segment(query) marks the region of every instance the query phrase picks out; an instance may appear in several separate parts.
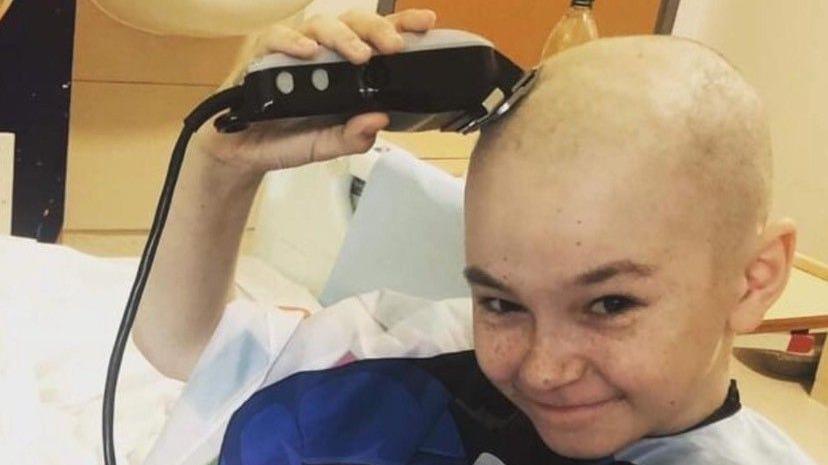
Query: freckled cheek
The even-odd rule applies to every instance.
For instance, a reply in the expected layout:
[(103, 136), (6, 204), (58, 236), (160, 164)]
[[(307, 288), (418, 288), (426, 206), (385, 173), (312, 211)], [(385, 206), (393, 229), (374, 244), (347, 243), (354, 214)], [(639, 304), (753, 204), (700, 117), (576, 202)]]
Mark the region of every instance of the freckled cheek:
[[(644, 410), (665, 408), (665, 400), (684, 377), (687, 366), (671, 356), (675, 351), (676, 341), (666, 338), (660, 332), (641, 330), (627, 340), (605, 341), (603, 352), (594, 356), (597, 369), (607, 381), (626, 395), (629, 401)], [(659, 386), (658, 390), (652, 387)]]
[(474, 327), (475, 349), (479, 365), (486, 376), (495, 384), (501, 384), (510, 383), (517, 373), (529, 346), (527, 332), (524, 328), (516, 326), (500, 326), (476, 321)]

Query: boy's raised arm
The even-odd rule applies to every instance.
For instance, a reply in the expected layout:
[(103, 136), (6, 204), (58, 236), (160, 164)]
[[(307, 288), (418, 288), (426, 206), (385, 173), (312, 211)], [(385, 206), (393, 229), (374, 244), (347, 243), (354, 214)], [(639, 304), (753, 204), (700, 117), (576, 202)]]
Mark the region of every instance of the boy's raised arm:
[[(388, 116), (381, 113), (366, 113), (352, 118), (343, 125), (321, 126), (311, 121), (288, 126), (278, 121), (255, 124), (243, 132), (232, 134), (219, 134), (208, 123), (194, 135), (187, 153), (167, 223), (134, 325), (134, 341), (148, 360), (165, 375), (182, 380), (187, 378), (221, 318), (230, 293), (242, 233), (258, 186), (266, 171), (287, 168), (368, 150), (373, 143), (377, 132), (388, 124)], [(407, 10), (385, 17), (364, 11), (351, 11), (339, 17), (315, 16), (296, 29), (276, 25), (261, 36), (255, 48), (254, 55), (281, 52), (300, 58), (311, 58), (323, 46), (333, 49), (356, 65), (370, 59), (373, 47), (381, 53), (396, 53), (404, 46), (400, 31), (426, 31), (434, 26), (435, 14), (427, 10)], [(237, 75), (228, 80), (235, 83)]]

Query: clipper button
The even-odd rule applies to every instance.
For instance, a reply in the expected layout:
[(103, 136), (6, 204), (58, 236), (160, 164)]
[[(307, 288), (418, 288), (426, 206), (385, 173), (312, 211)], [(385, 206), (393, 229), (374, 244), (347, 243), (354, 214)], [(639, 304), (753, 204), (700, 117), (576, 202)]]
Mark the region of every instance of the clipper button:
[(294, 79), (292, 74), (286, 71), (282, 71), (277, 75), (276, 80), (276, 86), (279, 91), (284, 94), (290, 94), (294, 89)]
[(312, 84), (317, 90), (322, 91), (326, 90), (329, 87), (330, 81), (328, 72), (324, 69), (318, 68), (312, 72), (311, 79)]

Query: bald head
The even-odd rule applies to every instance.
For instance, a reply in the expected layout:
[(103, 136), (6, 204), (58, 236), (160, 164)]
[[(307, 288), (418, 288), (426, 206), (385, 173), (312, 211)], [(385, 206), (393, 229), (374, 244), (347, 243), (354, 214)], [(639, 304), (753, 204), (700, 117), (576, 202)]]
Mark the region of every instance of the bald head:
[(472, 198), (476, 190), (493, 181), (505, 166), (519, 166), (538, 182), (582, 176), (595, 169), (615, 170), (638, 188), (649, 188), (654, 195), (665, 195), (666, 190), (680, 190), (667, 198), (678, 208), (690, 208), (710, 229), (709, 240), (719, 245), (733, 246), (764, 221), (768, 210), (770, 178), (770, 141), (762, 104), (754, 89), (717, 53), (697, 43), (665, 36), (643, 36), (599, 40), (568, 50), (545, 61), (534, 89), (509, 116), (485, 129), (474, 152), (469, 172), (469, 193)]

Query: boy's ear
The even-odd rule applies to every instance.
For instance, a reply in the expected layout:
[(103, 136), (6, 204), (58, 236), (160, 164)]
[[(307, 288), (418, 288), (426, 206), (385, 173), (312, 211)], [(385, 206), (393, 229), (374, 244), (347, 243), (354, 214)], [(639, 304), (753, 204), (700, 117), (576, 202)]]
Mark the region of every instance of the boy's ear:
[(744, 281), (743, 292), (736, 307), (729, 317), (729, 325), (735, 333), (748, 333), (760, 325), (766, 312), (782, 293), (787, 283), (789, 277), (796, 245), (796, 229), (793, 221), (785, 219), (769, 223), (760, 237), (758, 242), (759, 246), (753, 257), (744, 270)]

